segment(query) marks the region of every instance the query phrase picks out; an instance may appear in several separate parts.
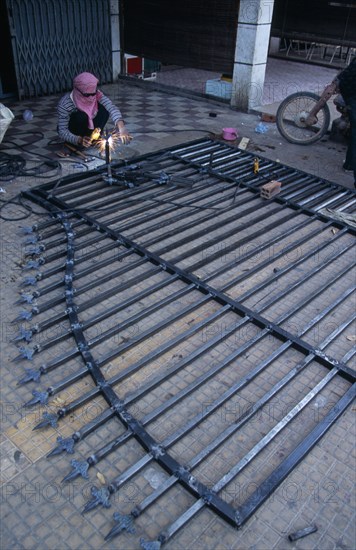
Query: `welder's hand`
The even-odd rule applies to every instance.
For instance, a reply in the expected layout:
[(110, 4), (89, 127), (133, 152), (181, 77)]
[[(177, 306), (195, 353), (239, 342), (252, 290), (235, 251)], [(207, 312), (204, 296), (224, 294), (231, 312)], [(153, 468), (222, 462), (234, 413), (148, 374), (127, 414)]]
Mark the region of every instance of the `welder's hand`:
[(87, 136), (80, 137), (79, 144), (85, 147), (90, 147), (92, 143), (92, 142), (91, 138)]
[(131, 141), (132, 137), (133, 136), (130, 136), (126, 129), (124, 130), (120, 130), (119, 135), (119, 140), (120, 138), (123, 144), (127, 144)]

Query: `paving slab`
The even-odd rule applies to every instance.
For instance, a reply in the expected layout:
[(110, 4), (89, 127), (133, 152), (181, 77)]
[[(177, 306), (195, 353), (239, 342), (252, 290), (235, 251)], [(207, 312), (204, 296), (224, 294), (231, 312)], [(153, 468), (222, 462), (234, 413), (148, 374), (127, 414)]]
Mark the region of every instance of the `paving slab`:
[[(106, 405), (101, 399), (78, 409), (55, 429), (34, 432), (33, 427), (41, 420), (43, 412), (54, 412), (94, 386), (84, 378), (71, 388), (56, 395), (49, 407), (37, 405), (29, 410), (23, 405), (31, 396), (32, 386), (16, 386), (24, 365), (11, 362), (16, 352), (12, 320), (18, 312), (13, 303), (19, 298), (19, 285), (25, 250), (20, 232), (20, 226), (40, 223), (49, 217), (38, 205), (31, 212), (14, 203), (1, 211), (6, 217), (23, 219), (2, 222), (2, 283), (1, 304), (2, 326), (2, 458), (1, 543), (4, 548), (139, 548), (139, 537), (151, 540), (177, 517), (178, 513), (195, 501), (184, 489), (170, 494), (164, 504), (152, 508), (136, 522), (136, 537), (125, 532), (111, 542), (103, 542), (103, 538), (114, 523), (111, 515), (117, 510), (127, 513), (156, 487), (167, 474), (158, 467), (147, 469), (144, 476), (132, 480), (116, 495), (111, 509), (82, 515), (83, 504), (88, 501), (93, 480), (77, 480), (70, 485), (60, 482), (69, 470), (69, 457), (60, 455), (49, 460), (45, 457), (56, 443), (58, 437), (67, 437), (104, 410)], [(327, 434), (240, 530), (234, 529), (206, 507), (165, 545), (169, 549), (187, 548), (268, 550), (272, 548), (296, 548), (300, 549), (343, 548), (353, 550), (355, 541), (354, 477), (355, 465), (354, 440), (355, 434), (354, 407), (349, 407)], [(219, 134), (225, 125), (236, 126), (241, 136), (250, 137), (249, 152), (297, 168), (352, 189), (352, 179), (340, 169), (346, 146), (331, 144), (327, 139), (304, 149), (282, 141), (274, 124), (270, 124), (268, 132), (262, 136), (254, 131), (260, 119), (258, 115), (237, 113), (222, 105), (147, 91), (140, 87), (120, 83), (104, 89), (120, 105), (134, 138), (132, 144), (117, 151), (117, 158), (133, 159), (138, 155), (177, 145), (199, 137)], [(39, 131), (52, 138), (55, 134), (54, 112), (58, 97), (48, 97), (10, 105), (17, 116), (1, 147), (0, 151), (19, 152), (10, 142), (25, 132), (19, 144), (29, 144), (28, 150), (60, 160), (46, 141), (32, 142)], [(299, 355), (295, 350), (272, 371), (249, 391), (241, 394), (241, 402), (235, 400), (201, 430), (201, 437), (187, 438), (173, 449), (175, 456), (186, 456), (188, 460), (229, 421), (251, 404), (256, 396), (264, 393), (276, 379), (298, 363)], [(308, 422), (312, 424), (345, 389), (342, 381), (324, 394), (310, 415), (295, 423), (271, 452), (261, 456), (260, 466), (269, 467), (283, 457)], [(216, 481), (215, 476), (228, 462), (232, 450), (245, 451), (249, 442), (258, 442), (261, 428), (257, 422), (229, 442), (208, 468), (202, 468), (200, 474), (209, 485)], [(100, 474), (108, 481), (142, 456), (142, 449), (135, 441), (125, 446), (125, 453), (107, 458), (94, 471), (95, 484), (100, 486)], [(315, 366), (272, 410), (263, 410), (269, 422), (280, 417), (302, 388), (311, 387), (320, 380), (321, 370)], [(76, 458), (82, 460), (119, 433), (123, 426), (113, 419), (102, 432), (93, 435), (76, 449)], [(226, 488), (224, 498), (238, 504), (252, 493), (259, 478), (259, 467)], [(210, 406), (215, 394), (233, 383), (237, 373), (229, 370), (196, 400), (187, 401), (192, 412)], [(153, 350), (163, 340), (191, 326), (191, 321), (203, 319), (215, 309), (205, 306), (194, 315), (186, 317), (150, 343)], [(4, 184), (7, 199), (44, 182), (36, 177), (22, 176)], [(206, 364), (197, 362), (195, 369), (187, 370), (161, 389), (167, 394), (182, 389), (196, 377), (197, 368), (204, 369)], [(275, 349), (276, 341), (271, 337), (264, 346), (254, 348), (253, 353), (245, 358), (247, 369)], [(199, 344), (216, 335), (225, 336), (231, 320), (228, 315), (200, 335)], [(217, 351), (222, 358), (252, 334), (242, 332), (225, 341)], [(158, 392), (135, 406), (135, 415), (144, 416), (164, 397)], [(333, 356), (340, 358), (352, 345), (353, 331), (331, 347)], [(168, 435), (187, 413), (183, 408), (167, 413), (165, 429)], [(288, 534), (310, 525), (317, 524), (318, 531), (292, 544), (288, 540)], [(195, 349), (196, 342), (187, 339), (170, 359), (173, 363)], [(68, 349), (68, 341), (44, 352), (46, 364)], [(320, 342), (330, 330), (330, 325), (308, 335), (311, 342)], [(160, 317), (156, 314), (141, 320), (136, 326), (141, 333)], [(84, 168), (62, 162), (62, 175), (80, 173)], [(145, 381), (166, 363), (156, 363), (141, 374)], [(29, 124), (22, 121), (21, 114), (25, 108), (31, 108), (35, 116)], [(105, 367), (110, 375), (120, 370), (119, 362), (114, 360)], [(270, 310), (271, 320), (285, 312), (283, 302), (278, 308)], [(296, 317), (293, 323), (298, 325), (311, 316), (313, 311), (305, 310), (301, 318)], [(127, 395), (136, 385), (132, 378), (122, 388)], [(74, 360), (66, 366), (68, 375), (78, 367)], [(122, 335), (124, 339), (136, 335), (135, 326)], [(312, 293), (317, 282), (311, 280), (304, 292)], [(257, 276), (246, 282), (245, 291), (259, 280)], [(124, 357), (131, 363), (135, 361), (135, 354), (128, 351)], [(342, 310), (339, 318), (335, 316), (332, 330), (338, 326), (343, 315)], [(157, 244), (158, 248), (175, 242), (170, 238)], [(163, 425), (158, 424), (151, 429), (158, 436)], [(165, 309), (167, 314), (173, 315), (177, 304)], [(311, 258), (309, 267), (316, 261), (323, 263), (324, 257)], [(333, 237), (332, 233), (325, 232), (319, 241)], [(99, 157), (89, 167), (102, 165)], [(49, 331), (40, 343), (54, 336)], [(315, 303), (318, 309), (325, 307), (326, 302)], [(332, 278), (335, 272), (331, 269), (324, 274)], [(36, 357), (34, 361), (37, 368), (43, 361)], [(229, 255), (223, 260), (228, 263), (234, 259)], [(51, 384), (61, 381), (54, 375)], [(302, 295), (295, 294), (295, 301), (302, 299)], [(82, 294), (84, 300), (94, 294)], [(59, 238), (55, 233), (48, 241)], [(196, 245), (204, 243), (203, 235)], [(182, 299), (180, 306), (190, 304)], [(104, 324), (102, 331), (113, 325)], [(213, 110), (217, 117), (208, 116)], [(352, 279), (345, 281), (345, 289)], [(91, 315), (100, 311), (93, 308)], [(266, 205), (266, 212), (273, 207)]]

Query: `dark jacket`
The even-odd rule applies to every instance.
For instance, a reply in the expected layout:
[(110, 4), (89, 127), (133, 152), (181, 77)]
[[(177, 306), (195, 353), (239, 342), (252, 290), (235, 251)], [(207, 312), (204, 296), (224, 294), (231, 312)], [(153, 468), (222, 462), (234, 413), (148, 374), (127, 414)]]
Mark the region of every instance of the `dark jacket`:
[(350, 64), (343, 70), (339, 73), (338, 77), (338, 83), (340, 92), (346, 102), (350, 98), (356, 98), (356, 57), (354, 57)]

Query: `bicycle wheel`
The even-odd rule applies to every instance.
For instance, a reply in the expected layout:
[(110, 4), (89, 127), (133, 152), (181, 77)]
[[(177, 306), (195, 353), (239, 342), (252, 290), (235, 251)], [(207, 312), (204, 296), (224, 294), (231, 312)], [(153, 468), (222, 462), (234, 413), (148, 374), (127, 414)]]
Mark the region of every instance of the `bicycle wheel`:
[(329, 128), (330, 120), (330, 111), (327, 103), (316, 115), (317, 121), (312, 125), (307, 125), (305, 121), (312, 108), (316, 105), (320, 98), (318, 95), (310, 92), (297, 92), (284, 99), (277, 110), (276, 122), (278, 130), (285, 139), (292, 143), (304, 145), (307, 145), (315, 142), (323, 137)]

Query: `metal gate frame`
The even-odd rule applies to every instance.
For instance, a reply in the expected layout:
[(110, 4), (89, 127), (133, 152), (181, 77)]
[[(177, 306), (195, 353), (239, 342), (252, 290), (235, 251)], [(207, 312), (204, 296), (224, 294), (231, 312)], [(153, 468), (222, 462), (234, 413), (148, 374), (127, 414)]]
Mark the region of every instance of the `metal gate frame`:
[[(129, 515), (114, 513), (115, 524), (105, 538), (109, 540), (124, 530), (134, 532), (133, 521), (178, 481), (196, 498), (196, 502), (159, 535), (154, 543), (140, 542), (143, 548), (158, 548), (166, 542), (206, 505), (235, 527), (243, 525), (291, 472), (347, 408), (356, 395), (355, 372), (346, 363), (356, 354), (353, 348), (339, 361), (330, 356), (323, 349), (355, 319), (355, 313), (315, 347), (303, 339), (303, 334), (350, 296), (355, 289), (353, 284), (305, 326), (301, 334), (294, 334), (282, 328), (279, 322), (272, 322), (257, 309), (248, 307), (228, 295), (225, 288), (219, 289), (208, 283), (210, 279), (197, 276), (196, 271), (208, 258), (197, 262), (189, 271), (176, 265), (188, 254), (182, 252), (173, 262), (163, 258), (168, 246), (157, 253), (150, 250), (151, 241), (146, 247), (109, 226), (118, 216), (109, 187), (102, 184), (103, 169), (44, 185), (23, 193), (23, 197), (45, 208), (53, 218), (28, 232), (46, 230), (48, 236), (57, 234), (56, 224), (62, 225), (65, 237), (54, 240), (47, 250), (56, 249), (59, 243), (66, 244), (63, 280), (23, 296), (23, 300), (32, 305), (30, 312), (23, 312), (19, 319), (29, 321), (40, 312), (51, 311), (51, 304), (58, 303), (50, 299), (41, 306), (33, 305), (33, 301), (64, 285), (65, 314), (53, 316), (43, 323), (21, 333), (19, 339), (31, 342), (32, 336), (66, 316), (70, 323), (70, 332), (32, 348), (22, 346), (19, 358), (31, 359), (38, 353), (69, 336), (75, 337), (76, 349), (37, 369), (28, 369), (21, 383), (39, 380), (74, 356), (82, 357), (83, 368), (44, 391), (33, 390), (28, 406), (48, 403), (49, 398), (81, 378), (91, 375), (96, 387), (54, 414), (45, 413), (35, 430), (55, 425), (76, 408), (97, 395), (103, 395), (109, 409), (67, 439), (58, 438), (58, 443), (49, 456), (64, 452), (73, 453), (74, 445), (116, 415), (126, 429), (124, 433), (94, 452), (83, 462), (71, 460), (72, 470), (63, 480), (70, 481), (80, 476), (88, 479), (88, 469), (116, 450), (134, 435), (148, 454), (104, 487), (92, 487), (92, 498), (83, 509), (88, 512), (99, 506), (110, 507), (110, 497), (152, 460), (170, 474), (168, 480), (133, 509)], [(251, 322), (260, 331), (249, 343), (239, 347), (224, 361), (223, 365), (265, 335), (271, 335), (280, 342), (280, 347), (212, 403), (210, 409), (189, 420), (188, 424), (161, 442), (157, 442), (145, 428), (146, 424), (168, 407), (170, 401), (139, 421), (128, 411), (128, 405), (147, 389), (144, 385), (128, 398), (121, 399), (113, 388), (131, 369), (107, 380), (100, 366), (135, 343), (163, 329), (173, 318), (163, 321), (151, 329), (112, 351), (104, 358), (97, 359), (91, 349), (94, 344), (111, 337), (119, 328), (114, 327), (89, 342), (84, 332), (94, 320), (81, 321), (76, 297), (99, 284), (96, 280), (74, 290), (73, 281), (91, 272), (93, 268), (87, 267), (82, 274), (74, 269), (80, 264), (75, 255), (77, 237), (88, 235), (89, 242), (106, 242), (106, 247), (118, 248), (120, 259), (130, 255), (136, 258), (131, 266), (147, 265), (146, 279), (158, 272), (164, 273), (169, 281), (183, 281), (187, 286), (139, 314), (146, 315), (190, 291), (198, 292), (201, 298), (175, 315), (175, 319), (208, 300), (216, 302), (221, 308), (202, 323), (207, 323), (230, 310), (239, 316), (238, 326)], [(302, 226), (318, 219), (328, 228), (339, 228), (332, 238), (336, 242), (346, 234), (356, 233), (345, 222), (332, 220), (322, 209), (326, 206), (337, 205), (341, 211), (352, 211), (356, 202), (355, 192), (261, 158), (260, 173), (251, 174), (252, 155), (209, 140), (199, 140), (170, 150), (168, 157), (170, 163), (191, 168), (194, 173), (206, 173), (221, 181), (230, 181), (233, 201), (227, 212), (226, 222), (237, 198), (248, 206), (260, 187), (272, 174), (284, 182), (286, 189), (269, 203), (276, 206), (274, 211), (293, 219), (299, 212), (307, 216)], [(283, 387), (313, 361), (327, 368), (328, 373), (269, 432), (212, 487), (206, 487), (190, 471), (234, 433)], [(237, 509), (218, 495), (230, 481), (337, 376), (344, 378), (350, 385), (339, 400), (278, 466)], [(168, 451), (171, 445), (210, 414), (280, 354), (291, 347), (301, 352), (305, 358), (247, 411), (195, 457), (188, 466), (179, 463)], [(42, 264), (41, 255), (45, 248), (37, 238), (30, 238), (29, 263), (24, 269), (36, 269)], [(95, 194), (97, 205), (106, 206), (105, 215), (112, 213), (115, 217), (105, 222), (83, 210), (85, 203), (91, 201), (90, 193)], [(118, 163), (113, 173), (128, 184), (132, 167)], [(24, 281), (27, 287), (58, 272), (55, 267)], [(198, 379), (174, 397), (176, 403), (203, 382)], [(91, 298), (87, 303), (95, 304), (106, 295), (114, 296), (119, 287), (112, 287), (104, 294)], [(228, 335), (218, 335), (199, 349), (200, 354)], [(129, 185), (128, 195), (134, 202), (143, 191)], [(213, 222), (209, 229), (224, 227), (225, 221), (214, 223), (214, 211), (204, 215)], [(130, 303), (128, 299), (102, 314), (104, 318)], [(177, 341), (174, 339), (153, 352), (159, 356)], [(159, 163), (162, 153), (135, 159), (135, 164), (147, 158)], [(63, 256), (55, 250), (47, 256), (46, 265)], [(350, 263), (334, 278), (333, 283), (353, 268)], [(297, 311), (307, 305), (311, 298), (307, 297), (290, 311)], [(76, 197), (83, 197), (83, 189), (87, 189), (84, 202), (78, 211)], [(352, 244), (338, 248), (337, 257), (351, 249)], [(110, 276), (123, 274), (127, 267), (114, 268)], [(328, 291), (330, 282), (321, 282), (318, 292)], [(194, 191), (185, 189), (179, 191), (180, 196), (194, 196)], [(169, 371), (153, 382), (158, 385), (170, 375)], [(300, 280), (316, 275), (320, 268), (315, 268)], [(302, 262), (315, 253), (314, 249), (297, 261)], [(134, 207), (138, 214), (146, 209), (136, 203)], [(237, 230), (231, 229), (222, 234), (227, 238)], [(148, 181), (148, 190), (157, 188), (157, 181), (153, 184)], [(155, 291), (170, 282), (154, 284)], [(249, 275), (239, 273), (233, 283)], [(209, 258), (224, 254), (221, 250), (213, 253)], [(243, 198), (247, 188), (252, 197)], [(206, 192), (208, 197), (214, 191), (211, 186)], [(120, 290), (125, 288), (130, 283), (120, 283)], [(132, 299), (140, 300), (144, 294), (140, 293)], [(124, 200), (117, 189), (117, 200)], [(218, 198), (211, 198), (214, 208)], [(210, 238), (209, 246), (217, 242)], [(281, 290), (278, 299), (286, 295)], [(172, 372), (181, 367), (180, 362)], [(256, 292), (254, 287), (247, 294)], [(177, 244), (185, 244), (182, 238)]]

